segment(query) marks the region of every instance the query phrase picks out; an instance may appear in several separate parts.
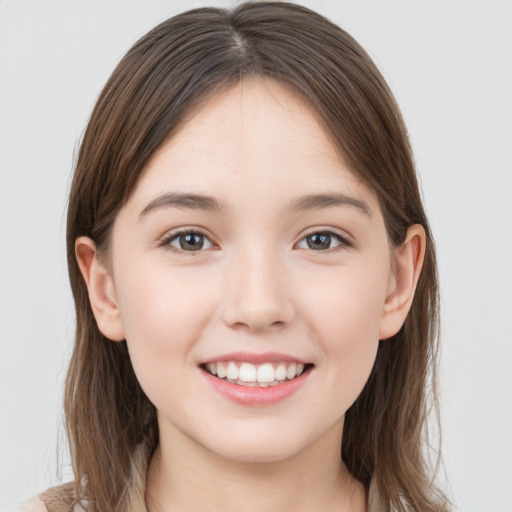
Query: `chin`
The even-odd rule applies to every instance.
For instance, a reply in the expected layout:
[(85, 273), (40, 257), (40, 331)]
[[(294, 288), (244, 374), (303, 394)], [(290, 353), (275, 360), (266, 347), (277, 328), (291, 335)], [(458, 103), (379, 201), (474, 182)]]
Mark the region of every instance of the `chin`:
[(303, 440), (296, 440), (284, 435), (273, 436), (266, 433), (262, 435), (255, 435), (231, 436), (223, 442), (220, 442), (209, 449), (219, 456), (229, 461), (244, 463), (272, 463), (286, 460), (303, 451), (307, 445)]

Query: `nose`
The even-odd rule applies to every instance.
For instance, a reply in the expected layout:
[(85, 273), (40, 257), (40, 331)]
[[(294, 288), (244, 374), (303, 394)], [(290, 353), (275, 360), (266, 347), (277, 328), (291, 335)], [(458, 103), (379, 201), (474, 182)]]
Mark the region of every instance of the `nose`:
[(281, 329), (290, 323), (295, 315), (292, 299), (292, 288), (281, 263), (275, 255), (250, 250), (243, 252), (237, 256), (236, 263), (228, 268), (226, 278), (226, 292), (222, 314), (224, 322), (232, 328), (245, 329), (252, 331), (259, 331)]

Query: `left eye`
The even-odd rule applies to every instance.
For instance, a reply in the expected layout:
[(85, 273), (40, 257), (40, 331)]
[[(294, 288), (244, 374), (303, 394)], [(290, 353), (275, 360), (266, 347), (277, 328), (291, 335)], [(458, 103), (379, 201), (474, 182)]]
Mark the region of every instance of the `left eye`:
[(194, 231), (185, 231), (183, 232), (175, 233), (163, 241), (163, 244), (172, 247), (173, 249), (190, 252), (197, 251), (204, 249), (208, 249), (213, 246), (212, 242), (202, 233)]
[(299, 243), (299, 247), (311, 249), (317, 251), (323, 251), (334, 248), (339, 248), (345, 246), (351, 246), (347, 239), (336, 233), (329, 231), (323, 231), (310, 234), (303, 238)]

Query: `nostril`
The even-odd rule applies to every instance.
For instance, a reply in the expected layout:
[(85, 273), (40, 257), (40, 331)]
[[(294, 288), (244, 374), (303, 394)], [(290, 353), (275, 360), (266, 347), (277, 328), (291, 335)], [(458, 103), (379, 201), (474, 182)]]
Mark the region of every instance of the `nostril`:
[(264, 321), (252, 320), (253, 321), (240, 322), (236, 322), (230, 325), (232, 328), (239, 329), (245, 329), (251, 331), (255, 331), (255, 332), (267, 330), (267, 329), (272, 330), (277, 330), (282, 329), (285, 325), (283, 321), (269, 323)]

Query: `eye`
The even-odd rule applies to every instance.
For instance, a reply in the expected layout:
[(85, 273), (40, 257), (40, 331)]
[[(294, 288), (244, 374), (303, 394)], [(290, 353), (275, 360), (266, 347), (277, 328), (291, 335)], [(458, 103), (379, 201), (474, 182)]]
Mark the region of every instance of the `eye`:
[(206, 235), (198, 231), (190, 230), (184, 230), (182, 231), (172, 233), (163, 239), (160, 245), (170, 249), (171, 250), (177, 252), (196, 252), (205, 249), (209, 249), (213, 247), (213, 245)]
[(332, 231), (324, 230), (309, 234), (300, 241), (298, 247), (303, 248), (311, 249), (315, 251), (326, 251), (330, 249), (334, 249), (334, 252), (345, 247), (350, 247), (354, 246), (348, 241), (348, 239), (341, 235)]

